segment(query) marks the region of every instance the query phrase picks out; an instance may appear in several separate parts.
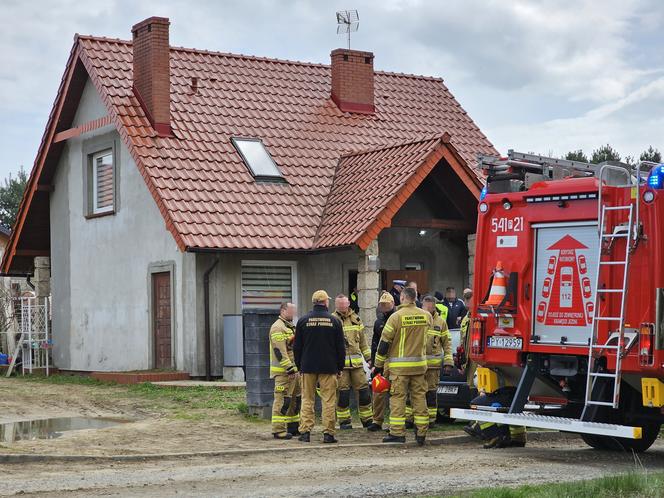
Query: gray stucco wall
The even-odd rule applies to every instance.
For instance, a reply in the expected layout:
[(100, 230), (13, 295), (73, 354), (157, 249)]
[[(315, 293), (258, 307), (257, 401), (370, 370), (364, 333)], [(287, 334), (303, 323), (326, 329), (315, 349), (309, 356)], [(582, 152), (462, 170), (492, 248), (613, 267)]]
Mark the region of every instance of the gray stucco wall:
[[(204, 318), (202, 297), (203, 293), (203, 274), (218, 257), (219, 262), (210, 276), (210, 324), (213, 347), (212, 375), (222, 375), (223, 341), (223, 314), (242, 314), (241, 291), (241, 269), (243, 260), (254, 260), (295, 262), (297, 266), (297, 295), (298, 315), (306, 313), (311, 308), (310, 297), (316, 289), (325, 289), (333, 298), (337, 293), (348, 293), (348, 270), (357, 270), (360, 250), (353, 248), (308, 255), (296, 254), (258, 254), (240, 253), (196, 254), (197, 291), (201, 298), (198, 302), (198, 317), (195, 336), (200, 360), (195, 371), (204, 372)], [(403, 265), (410, 262), (421, 262), (423, 270), (428, 270), (431, 288), (443, 290), (448, 285), (456, 286), (460, 291), (468, 281), (468, 255), (465, 236), (453, 241), (438, 236), (420, 237), (417, 229), (385, 229), (379, 237), (380, 268), (388, 270), (403, 269)]]
[[(93, 371), (148, 369), (152, 367), (152, 342), (150, 308), (150, 265), (166, 264), (174, 269), (173, 318), (173, 348), (175, 368), (186, 369), (192, 357), (191, 348), (184, 339), (185, 323), (188, 317), (184, 300), (193, 296), (187, 292), (190, 279), (184, 278), (183, 267), (187, 260), (193, 268), (193, 255), (184, 255), (179, 251), (126, 147), (113, 127), (109, 126), (69, 140), (61, 158), (54, 180), (54, 190), (50, 200), (54, 360), (55, 365), (62, 369)], [(84, 171), (87, 166), (85, 151), (94, 150), (96, 144), (104, 144), (115, 143), (118, 202), (115, 214), (86, 220)], [(104, 116), (106, 111), (93, 86), (87, 82), (73, 126)]]
[(451, 286), (455, 287), (459, 296), (464, 287), (468, 285), (468, 254), (467, 239), (463, 235), (451, 238), (441, 236), (438, 231), (428, 230), (426, 236), (419, 236), (419, 229), (409, 228), (388, 228), (379, 235), (379, 249), (381, 268), (389, 270), (404, 269), (404, 265), (411, 263), (420, 263), (423, 270), (428, 271), (429, 292), (438, 290), (444, 293), (446, 287)]

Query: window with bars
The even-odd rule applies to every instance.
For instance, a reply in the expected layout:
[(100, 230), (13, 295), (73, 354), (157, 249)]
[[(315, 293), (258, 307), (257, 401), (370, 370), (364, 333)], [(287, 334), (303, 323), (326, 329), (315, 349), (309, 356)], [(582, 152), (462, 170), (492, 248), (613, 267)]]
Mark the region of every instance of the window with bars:
[(90, 186), (91, 190), (90, 197), (91, 205), (90, 214), (97, 214), (110, 213), (114, 211), (115, 187), (115, 178), (113, 150), (109, 149), (92, 155), (90, 173), (91, 179)]
[(242, 309), (279, 309), (281, 302), (293, 302), (295, 298), (294, 291), (295, 269), (293, 264), (278, 264), (242, 263)]

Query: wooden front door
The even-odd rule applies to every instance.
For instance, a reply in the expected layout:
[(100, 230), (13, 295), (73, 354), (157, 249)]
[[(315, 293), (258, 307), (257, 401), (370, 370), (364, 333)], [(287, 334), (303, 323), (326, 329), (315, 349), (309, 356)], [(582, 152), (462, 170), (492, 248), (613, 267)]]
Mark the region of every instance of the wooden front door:
[(172, 340), (171, 307), (171, 295), (170, 272), (152, 273), (153, 324), (154, 360), (154, 367), (167, 369), (172, 367), (172, 350), (171, 344)]

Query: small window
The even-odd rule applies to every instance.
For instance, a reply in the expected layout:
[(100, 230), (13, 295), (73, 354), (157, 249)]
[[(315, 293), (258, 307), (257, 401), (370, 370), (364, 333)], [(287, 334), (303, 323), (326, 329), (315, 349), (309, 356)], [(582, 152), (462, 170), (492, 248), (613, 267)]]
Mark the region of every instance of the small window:
[(269, 309), (278, 310), (281, 302), (292, 302), (294, 298), (294, 287), (295, 273), (293, 264), (274, 264), (259, 262), (243, 262), (241, 267), (242, 287), (242, 309)]
[(232, 141), (250, 170), (254, 177), (259, 178), (284, 179), (277, 166), (265, 148), (262, 142), (258, 139), (236, 138), (232, 138)]
[(115, 185), (114, 178), (113, 149), (109, 149), (104, 151), (93, 154), (91, 162), (91, 214), (98, 214), (109, 213), (114, 211), (114, 191)]

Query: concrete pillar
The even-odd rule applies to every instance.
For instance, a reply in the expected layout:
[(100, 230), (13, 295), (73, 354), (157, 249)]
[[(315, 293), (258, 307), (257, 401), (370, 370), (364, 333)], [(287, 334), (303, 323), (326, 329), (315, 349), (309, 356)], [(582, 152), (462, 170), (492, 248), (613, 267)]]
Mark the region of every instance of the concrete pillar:
[(469, 234), (467, 238), (468, 252), (468, 261), (469, 287), (472, 288), (474, 271), (475, 257), (475, 252), (476, 234)]
[(37, 298), (50, 296), (50, 257), (35, 257), (34, 262), (35, 269), (33, 283), (35, 287), (35, 292)]
[(370, 340), (370, 336), (376, 316), (375, 311), (379, 297), (380, 278), (379, 269), (379, 252), (378, 241), (374, 240), (359, 258), (358, 265), (358, 276), (357, 281), (360, 316), (365, 326), (365, 332)]

